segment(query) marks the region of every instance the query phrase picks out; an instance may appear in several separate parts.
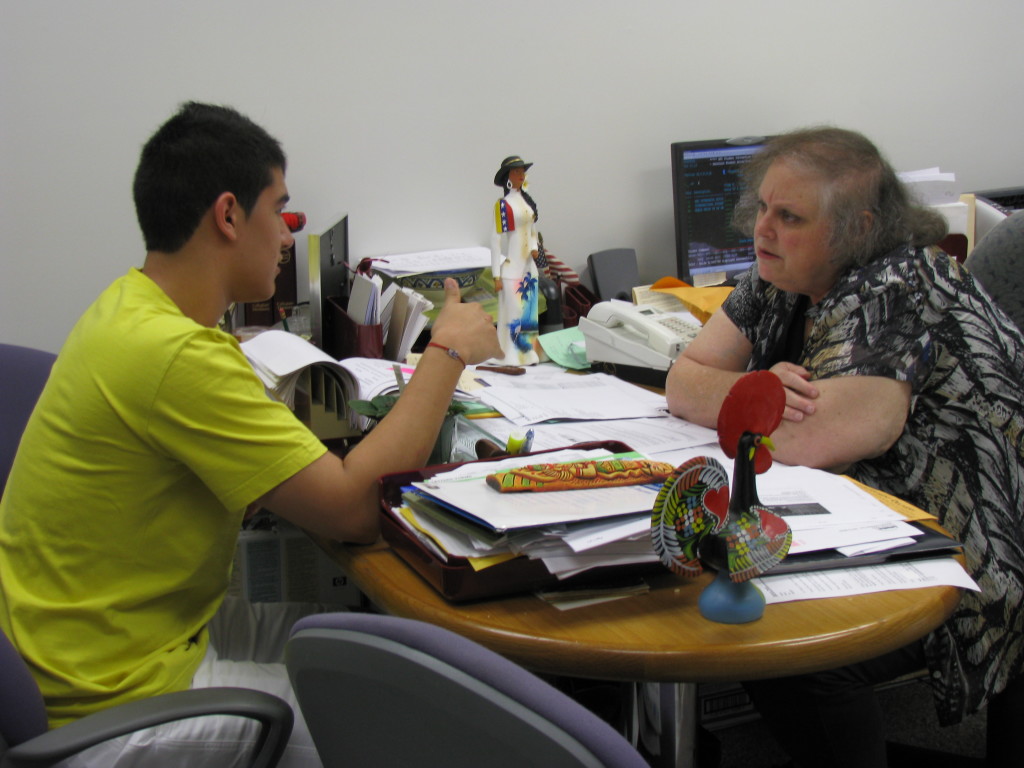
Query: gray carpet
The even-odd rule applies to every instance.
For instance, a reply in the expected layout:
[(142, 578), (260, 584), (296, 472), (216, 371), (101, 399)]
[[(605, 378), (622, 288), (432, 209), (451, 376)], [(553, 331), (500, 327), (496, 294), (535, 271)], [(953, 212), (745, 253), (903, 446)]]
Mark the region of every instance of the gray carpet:
[[(964, 757), (983, 758), (985, 753), (985, 713), (969, 718), (957, 726), (943, 728), (938, 725), (927, 685), (919, 680), (881, 690), (879, 696), (884, 712), (891, 742), (956, 754)], [(720, 742), (722, 753), (720, 768), (774, 768), (785, 764), (786, 756), (776, 744), (759, 719), (751, 719), (746, 722), (712, 730)], [(934, 762), (920, 763), (915, 760), (913, 764), (927, 764), (935, 766)]]

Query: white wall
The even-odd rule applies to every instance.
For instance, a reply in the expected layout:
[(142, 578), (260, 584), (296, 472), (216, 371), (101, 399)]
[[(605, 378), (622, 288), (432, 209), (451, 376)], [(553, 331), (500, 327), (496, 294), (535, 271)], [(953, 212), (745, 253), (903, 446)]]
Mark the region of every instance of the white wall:
[(613, 5), (593, 0), (435, 0), (423, 2), (388, 0), (184, 0), (162, 3), (133, 0), (0, 0), (0, 229), (5, 237), (0, 273), (0, 340), (57, 350), (78, 315), (105, 285), (144, 258), (129, 189), (140, 146), (182, 100), (196, 99), (233, 105), (267, 127), (287, 147), (293, 208), (307, 212), (313, 230), (347, 211), (354, 257), (486, 243), (496, 164), (512, 152), (536, 163), (529, 177), (548, 249), (581, 269), (590, 252), (610, 247), (634, 247), (647, 281), (675, 271), (668, 146), (672, 141), (775, 132), (823, 121), (861, 130), (878, 142), (899, 170), (935, 166), (956, 172), (965, 190), (1024, 184), (1023, 4), (1018, 0), (866, 0), (854, 3), (813, 0), (637, 0)]

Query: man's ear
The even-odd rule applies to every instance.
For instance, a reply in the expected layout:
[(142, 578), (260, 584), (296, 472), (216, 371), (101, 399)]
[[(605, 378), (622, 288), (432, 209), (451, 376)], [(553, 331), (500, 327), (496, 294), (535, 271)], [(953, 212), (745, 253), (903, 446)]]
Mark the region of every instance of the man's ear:
[(234, 194), (230, 192), (223, 192), (215, 201), (212, 207), (214, 223), (218, 231), (231, 240), (235, 240), (238, 236), (237, 226), (239, 222), (239, 217), (244, 214)]

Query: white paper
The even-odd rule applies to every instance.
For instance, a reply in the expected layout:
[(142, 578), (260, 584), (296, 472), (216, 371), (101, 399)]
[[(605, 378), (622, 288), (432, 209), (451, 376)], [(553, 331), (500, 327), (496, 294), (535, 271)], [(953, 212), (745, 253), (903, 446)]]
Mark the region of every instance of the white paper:
[(371, 263), (374, 271), (391, 276), (472, 269), (482, 269), (490, 266), (491, 260), (490, 249), (482, 246), (470, 247), (387, 255), (373, 258)]
[[(566, 374), (562, 376), (511, 382), (497, 382), (477, 392), (482, 401), (519, 426), (528, 426), (555, 419), (568, 419), (595, 421), (629, 418), (666, 417), (668, 413), (664, 397), (606, 374), (597, 373), (585, 376)], [(505, 377), (518, 379), (522, 377)]]
[(769, 575), (751, 580), (761, 590), (768, 604), (792, 601), (864, 594), (901, 589), (911, 589), (938, 586), (952, 586), (977, 591), (981, 590), (957, 561), (950, 557), (942, 557), (866, 566), (791, 574)]

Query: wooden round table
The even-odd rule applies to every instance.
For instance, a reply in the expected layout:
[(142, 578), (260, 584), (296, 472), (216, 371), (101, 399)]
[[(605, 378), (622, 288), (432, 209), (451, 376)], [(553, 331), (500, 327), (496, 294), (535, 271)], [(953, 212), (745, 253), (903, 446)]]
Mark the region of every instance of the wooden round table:
[[(530, 594), (463, 604), (450, 604), (383, 543), (367, 547), (329, 544), (325, 547), (375, 606), (390, 614), (433, 623), (459, 633), (536, 672), (563, 676), (672, 684), (677, 710), (662, 714), (663, 725), (669, 720), (685, 727), (673, 729), (667, 765), (691, 765), (695, 693), (693, 683), (748, 680), (820, 671), (871, 658), (913, 642), (942, 623), (951, 615), (961, 597), (959, 588), (936, 587), (768, 605), (760, 620), (742, 625), (719, 624), (702, 618), (697, 607), (698, 595), (712, 576), (689, 580), (666, 572), (649, 576), (650, 592), (604, 603), (563, 611)], [(662, 755), (666, 751), (664, 727)]]

